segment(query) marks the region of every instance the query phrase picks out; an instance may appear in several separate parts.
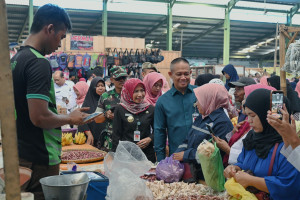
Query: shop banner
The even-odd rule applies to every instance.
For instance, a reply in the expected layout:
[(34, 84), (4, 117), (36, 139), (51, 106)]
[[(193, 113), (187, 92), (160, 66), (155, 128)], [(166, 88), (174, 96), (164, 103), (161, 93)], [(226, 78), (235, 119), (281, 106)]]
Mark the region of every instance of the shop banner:
[(93, 50), (93, 37), (91, 36), (80, 36), (72, 35), (71, 38), (71, 48), (69, 49), (74, 50)]

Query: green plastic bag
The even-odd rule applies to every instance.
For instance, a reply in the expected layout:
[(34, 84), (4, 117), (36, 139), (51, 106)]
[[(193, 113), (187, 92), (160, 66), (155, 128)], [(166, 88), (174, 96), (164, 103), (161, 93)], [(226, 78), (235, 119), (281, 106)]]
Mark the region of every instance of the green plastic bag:
[(198, 154), (202, 170), (206, 184), (216, 191), (220, 192), (224, 190), (225, 178), (223, 174), (224, 169), (220, 152), (219, 148), (216, 145), (216, 143), (214, 143), (215, 150), (214, 151), (211, 155), (210, 157), (204, 156), (206, 155)]

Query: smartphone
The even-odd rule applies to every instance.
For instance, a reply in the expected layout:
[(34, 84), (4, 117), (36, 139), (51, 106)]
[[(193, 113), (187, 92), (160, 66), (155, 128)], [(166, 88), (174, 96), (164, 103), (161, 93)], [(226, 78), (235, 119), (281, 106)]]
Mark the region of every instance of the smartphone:
[(95, 118), (101, 115), (102, 114), (104, 113), (100, 112), (96, 112), (94, 113), (89, 115), (88, 117), (84, 118), (84, 122), (86, 122)]
[(280, 109), (283, 109), (283, 101), (284, 95), (283, 91), (279, 91), (281, 90), (277, 91), (273, 91), (271, 92), (270, 105), (270, 109), (272, 113), (272, 115), (273, 115), (279, 118), (280, 120), (282, 117), (282, 113), (281, 115)]
[(212, 136), (214, 135), (214, 133), (212, 129), (211, 125), (206, 123), (206, 126)]

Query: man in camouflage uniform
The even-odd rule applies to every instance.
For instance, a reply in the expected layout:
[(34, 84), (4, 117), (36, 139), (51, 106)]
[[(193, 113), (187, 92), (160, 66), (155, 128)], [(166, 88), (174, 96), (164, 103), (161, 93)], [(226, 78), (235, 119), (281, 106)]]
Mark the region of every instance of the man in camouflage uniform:
[(98, 112), (105, 112), (106, 122), (106, 130), (107, 134), (100, 138), (105, 141), (99, 141), (103, 144), (100, 148), (106, 151), (107, 151), (111, 150), (112, 146), (112, 139), (113, 121), (114, 115), (113, 111), (112, 111), (115, 106), (120, 103), (120, 96), (122, 89), (123, 86), (128, 76), (126, 71), (124, 67), (119, 66), (115, 66), (110, 69), (111, 78), (110, 78), (115, 87), (113, 90), (106, 92), (102, 94), (99, 100), (97, 111)]

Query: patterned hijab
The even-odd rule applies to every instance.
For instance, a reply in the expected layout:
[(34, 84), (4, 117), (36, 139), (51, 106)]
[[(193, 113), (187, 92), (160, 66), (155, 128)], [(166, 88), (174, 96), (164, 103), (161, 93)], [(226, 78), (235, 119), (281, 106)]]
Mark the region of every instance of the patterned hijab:
[(228, 109), (229, 107), (229, 97), (228, 92), (225, 87), (215, 83), (209, 83), (194, 89), (194, 92), (197, 99), (204, 113), (202, 116), (203, 119), (209, 115), (214, 111), (222, 107), (223, 108)]
[(160, 73), (154, 72), (148, 74), (144, 77), (143, 82), (145, 86), (146, 90), (145, 92), (146, 92), (145, 100), (151, 104), (151, 105), (155, 106), (156, 103), (158, 99), (162, 94), (162, 90), (160, 91), (158, 95), (153, 95), (151, 91), (152, 91), (152, 88), (155, 84), (157, 82), (160, 80), (161, 80), (163, 85), (164, 81), (163, 77)]
[(126, 81), (122, 89), (120, 103), (120, 105), (124, 107), (125, 109), (134, 114), (138, 114), (146, 110), (147, 110), (150, 105), (149, 103), (144, 100), (144, 101), (140, 103), (136, 103), (133, 101), (133, 97), (134, 91), (138, 85), (141, 85), (146, 91), (145, 86), (142, 81), (136, 78), (133, 78)]

